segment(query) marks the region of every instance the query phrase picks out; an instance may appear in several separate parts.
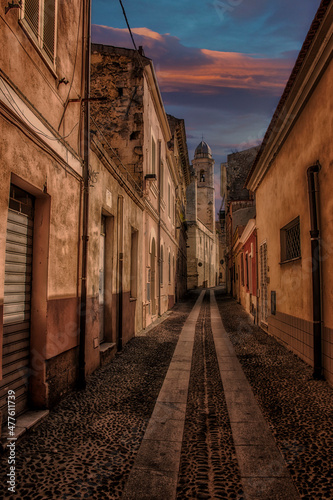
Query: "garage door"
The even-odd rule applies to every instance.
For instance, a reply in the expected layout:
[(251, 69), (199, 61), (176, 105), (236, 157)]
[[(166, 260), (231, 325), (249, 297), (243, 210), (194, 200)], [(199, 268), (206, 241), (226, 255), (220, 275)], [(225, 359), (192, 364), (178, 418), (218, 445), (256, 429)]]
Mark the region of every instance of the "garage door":
[(2, 368), (3, 378), (0, 384), (0, 403), (3, 416), (3, 423), (7, 422), (7, 394), (9, 389), (14, 390), (16, 398), (16, 417), (28, 408), (28, 381), (30, 342), (30, 320), (31, 298), (32, 264), (33, 205), (33, 198), (20, 189), (12, 185), (8, 216), (6, 243), (4, 306), (3, 329), (3, 347)]

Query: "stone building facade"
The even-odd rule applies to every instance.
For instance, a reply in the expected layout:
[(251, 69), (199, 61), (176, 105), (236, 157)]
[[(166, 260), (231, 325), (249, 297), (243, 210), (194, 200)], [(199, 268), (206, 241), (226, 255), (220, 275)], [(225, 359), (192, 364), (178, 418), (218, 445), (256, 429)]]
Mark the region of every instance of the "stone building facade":
[(333, 268), (332, 245), (333, 232), (332, 203), (333, 178), (332, 173), (332, 146), (333, 66), (332, 58), (333, 50), (333, 2), (322, 1), (293, 69), (249, 176), (246, 187), (255, 194), (257, 210), (257, 231), (260, 280), (259, 317), (261, 326), (314, 368), (314, 375), (317, 379), (323, 375), (333, 383), (333, 305), (332, 280)]
[(214, 162), (210, 147), (203, 140), (196, 148), (192, 166), (190, 183), (187, 189), (187, 195), (186, 218), (188, 227), (187, 272), (187, 285), (188, 289), (200, 287), (211, 287), (217, 285), (219, 268), (218, 261), (218, 251), (219, 247), (218, 236), (215, 225), (215, 201), (214, 178)]
[[(130, 288), (131, 282), (123, 283), (123, 311), (130, 312), (132, 324), (127, 333), (127, 340), (134, 335), (136, 331), (149, 325), (160, 315), (167, 311), (186, 290), (186, 261), (185, 256), (186, 238), (184, 214), (186, 187), (189, 180), (189, 167), (184, 122), (173, 117), (168, 118), (165, 112), (152, 61), (134, 50), (102, 45), (92, 45), (92, 94), (95, 98), (107, 97), (107, 101), (92, 105), (92, 131), (118, 167), (128, 179), (141, 200), (143, 205), (141, 226), (135, 225), (128, 230), (137, 234), (137, 257), (131, 257), (133, 268), (138, 277), (137, 288), (137, 297), (133, 297)], [(129, 246), (125, 245), (122, 250), (123, 258), (129, 257)], [(124, 211), (123, 218), (128, 225), (128, 215)]]

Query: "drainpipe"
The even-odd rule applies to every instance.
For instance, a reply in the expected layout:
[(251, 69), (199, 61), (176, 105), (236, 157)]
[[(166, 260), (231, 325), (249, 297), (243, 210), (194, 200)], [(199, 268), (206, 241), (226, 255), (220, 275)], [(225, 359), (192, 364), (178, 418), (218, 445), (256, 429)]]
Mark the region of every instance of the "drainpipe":
[(260, 297), (260, 288), (258, 287), (259, 283), (259, 268), (258, 247), (258, 239), (257, 230), (255, 230), (255, 244), (256, 264), (256, 311), (254, 319), (254, 324), (259, 324), (259, 320), (258, 316)]
[(91, 39), (91, 0), (87, 0), (84, 5), (85, 6), (84, 19), (84, 49), (85, 53), (84, 86), (84, 147), (83, 182), (83, 203), (82, 226), (82, 261), (81, 284), (80, 322), (79, 364), (79, 388), (84, 389), (86, 385), (85, 372), (85, 353), (86, 331), (87, 297), (87, 272), (88, 234), (89, 193), (89, 170), (90, 136), (90, 106), (89, 102), (90, 94), (90, 61)]
[(319, 161), (314, 165), (310, 166), (307, 170), (307, 177), (309, 194), (310, 216), (311, 228), (310, 232), (311, 238), (312, 279), (313, 320), (313, 339), (314, 345), (313, 349), (314, 365), (313, 378), (318, 379), (322, 379), (322, 336), (321, 291), (320, 258), (320, 249), (318, 217), (318, 190), (316, 187), (315, 174), (318, 174), (321, 167)]
[(124, 256), (123, 239), (123, 197), (118, 195), (118, 201), (117, 212), (118, 216), (117, 227), (117, 234), (118, 274), (118, 311), (117, 318), (118, 316), (117, 341), (117, 350), (120, 351), (122, 350), (123, 342), (123, 260)]
[(158, 142), (158, 199), (158, 234), (157, 238), (158, 244), (157, 252), (158, 272), (158, 288), (159, 292), (158, 299), (158, 315), (161, 316), (161, 266), (163, 266), (163, 262), (161, 262), (161, 139)]

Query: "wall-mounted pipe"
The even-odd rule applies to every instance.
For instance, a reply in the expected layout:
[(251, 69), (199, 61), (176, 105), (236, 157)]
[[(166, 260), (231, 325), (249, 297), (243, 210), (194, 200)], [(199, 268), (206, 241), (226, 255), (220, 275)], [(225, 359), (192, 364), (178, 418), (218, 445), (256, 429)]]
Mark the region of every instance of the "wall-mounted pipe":
[(161, 177), (162, 171), (162, 144), (160, 139), (158, 142), (158, 221), (157, 252), (158, 274), (158, 316), (161, 316), (161, 268), (163, 265), (163, 261), (161, 261), (161, 193), (162, 181)]
[(80, 320), (79, 362), (79, 388), (84, 389), (86, 385), (85, 370), (85, 354), (86, 332), (87, 300), (87, 271), (88, 237), (89, 189), (89, 169), (90, 147), (90, 106), (89, 102), (90, 94), (90, 63), (91, 29), (91, 0), (87, 0), (84, 3), (85, 10), (83, 23), (84, 27), (84, 43), (83, 45), (85, 54), (84, 67), (84, 96), (85, 100), (84, 105), (84, 132), (83, 145), (84, 153), (83, 176), (83, 203), (82, 226), (82, 262), (81, 285)]
[(118, 280), (117, 287), (118, 291), (117, 318), (117, 350), (121, 352), (123, 345), (123, 271), (124, 249), (124, 207), (124, 197), (120, 195), (118, 196), (117, 211), (117, 274)]
[(315, 175), (319, 173), (321, 167), (319, 161), (314, 165), (310, 166), (307, 170), (307, 176), (309, 196), (310, 216), (311, 230), (310, 228), (311, 244), (312, 276), (312, 292), (313, 314), (313, 348), (314, 366), (313, 377), (316, 379), (321, 379), (323, 375), (322, 370), (322, 322), (321, 299), (321, 280), (320, 257), (320, 235), (318, 219), (318, 182), (316, 183)]

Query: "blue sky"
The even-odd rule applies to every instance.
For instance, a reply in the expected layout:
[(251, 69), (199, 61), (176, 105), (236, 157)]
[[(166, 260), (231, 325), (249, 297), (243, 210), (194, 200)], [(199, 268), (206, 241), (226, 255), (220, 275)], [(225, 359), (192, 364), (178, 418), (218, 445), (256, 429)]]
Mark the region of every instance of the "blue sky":
[[(144, 47), (145, 55), (153, 60), (165, 106), (167, 112), (185, 120), (190, 161), (202, 136), (211, 147), (215, 161), (216, 188), (219, 186), (219, 166), (231, 152), (248, 148), (259, 143), (267, 128), (313, 18), (320, 4), (320, 0), (161, 0), (157, 1), (147, 0), (122, 0), (137, 44)], [(118, 0), (92, 0), (92, 42), (133, 48), (120, 5)], [(217, 192), (217, 207), (219, 204), (219, 197)]]

